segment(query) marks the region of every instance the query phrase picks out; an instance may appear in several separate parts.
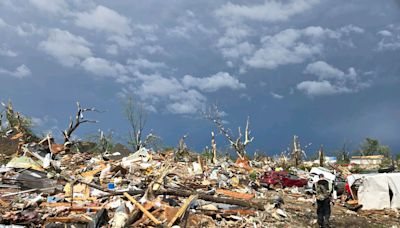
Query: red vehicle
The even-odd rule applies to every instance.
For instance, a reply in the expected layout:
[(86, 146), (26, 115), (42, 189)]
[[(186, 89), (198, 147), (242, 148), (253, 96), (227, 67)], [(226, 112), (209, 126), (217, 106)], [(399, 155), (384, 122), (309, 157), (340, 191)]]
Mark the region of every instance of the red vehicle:
[(268, 187), (277, 187), (281, 188), (286, 187), (294, 187), (292, 186), (302, 187), (306, 185), (308, 181), (307, 179), (300, 178), (297, 176), (290, 174), (285, 171), (269, 171), (271, 172), (267, 172), (260, 178), (260, 182), (264, 184)]

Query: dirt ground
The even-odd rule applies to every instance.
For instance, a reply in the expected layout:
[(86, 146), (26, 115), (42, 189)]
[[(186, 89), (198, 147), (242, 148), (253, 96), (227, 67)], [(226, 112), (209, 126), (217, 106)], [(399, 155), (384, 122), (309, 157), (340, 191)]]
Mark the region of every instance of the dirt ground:
[[(349, 210), (343, 206), (337, 203), (332, 206), (331, 227), (337, 227), (356, 228), (360, 227), (364, 228), (389, 227), (400, 227), (400, 214), (395, 211), (362, 211), (354, 212)], [(290, 223), (282, 224), (282, 227), (319, 227), (316, 223), (317, 216), (316, 215), (316, 207), (310, 202), (305, 202), (299, 201), (297, 197), (283, 194), (283, 196), (285, 203), (283, 207), (289, 216)]]

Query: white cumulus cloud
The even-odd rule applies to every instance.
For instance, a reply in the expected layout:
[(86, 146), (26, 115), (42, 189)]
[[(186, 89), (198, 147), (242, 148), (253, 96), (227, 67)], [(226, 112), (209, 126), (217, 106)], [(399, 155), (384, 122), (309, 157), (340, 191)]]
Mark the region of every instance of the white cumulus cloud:
[(343, 93), (350, 92), (350, 90), (346, 88), (338, 87), (334, 85), (332, 85), (329, 81), (323, 80), (325, 81), (304, 81), (300, 83), (297, 85), (297, 89), (311, 96), (326, 95), (330, 95), (339, 93)]
[(234, 90), (238, 89), (242, 89), (246, 87), (244, 83), (239, 82), (239, 80), (229, 74), (230, 73), (224, 72), (218, 72), (217, 74), (211, 75), (212, 76), (202, 78), (194, 77), (190, 75), (185, 75), (182, 80), (183, 85), (188, 88), (192, 87), (193, 88), (197, 88), (205, 92), (213, 92), (218, 90), (222, 88), (229, 88)]
[(304, 69), (304, 73), (308, 74), (312, 74), (316, 75), (321, 79), (342, 79), (345, 75), (346, 74), (342, 71), (330, 65), (323, 61), (319, 61), (312, 63), (308, 64), (305, 70)]
[(286, 1), (266, 0), (261, 4), (255, 4), (251, 5), (227, 3), (220, 8), (216, 10), (216, 15), (225, 19), (226, 20), (241, 20), (245, 19), (259, 21), (275, 22), (280, 21), (284, 21), (288, 20), (291, 16), (297, 15), (306, 11), (310, 9), (315, 5), (321, 1), (317, 0), (292, 0)]
[[(298, 63), (301, 63), (310, 58), (322, 52), (323, 46), (320, 42), (316, 42), (315, 40), (331, 33), (331, 31), (318, 27), (308, 27), (308, 28), (299, 30), (297, 29), (288, 29), (272, 36), (266, 36), (261, 39), (262, 47), (255, 51), (254, 54), (245, 60), (246, 64), (252, 67), (259, 68), (273, 69), (282, 65)], [(309, 42), (302, 40), (307, 38)]]
[(122, 65), (118, 63), (111, 62), (105, 59), (101, 58), (89, 57), (84, 60), (81, 64), (82, 67), (87, 71), (99, 76), (112, 77), (117, 78), (122, 77), (127, 74), (127, 70), (126, 70), (125, 66)]
[(167, 67), (165, 63), (161, 62), (153, 62), (143, 58), (139, 58), (137, 59), (128, 59), (127, 64), (132, 66), (133, 68), (138, 69), (150, 69), (154, 70), (158, 68), (163, 68)]
[(301, 91), (310, 96), (327, 95), (339, 94), (344, 93), (353, 93), (370, 86), (370, 81), (363, 81), (357, 73), (353, 66), (348, 69), (347, 73), (323, 61), (318, 61), (308, 64), (303, 73), (316, 76), (317, 80), (304, 81), (298, 84), (297, 85), (297, 89)]
[(351, 32), (355, 32), (359, 33), (363, 31), (361, 28), (350, 25), (334, 30), (328, 29), (317, 26), (310, 26), (303, 29), (286, 29), (274, 35), (265, 36), (261, 38), (261, 47), (257, 49), (251, 56), (245, 56), (244, 61), (248, 66), (256, 68), (274, 69), (280, 66), (284, 65), (301, 63), (307, 60), (319, 55), (323, 52), (325, 47), (324, 42), (328, 39), (340, 40), (341, 37)]
[(240, 82), (228, 73), (224, 72), (219, 72), (213, 75), (207, 77), (199, 78), (193, 76), (187, 75), (180, 79), (173, 77), (169, 77), (158, 74), (160, 73), (144, 74), (136, 69), (133, 73), (135, 76), (135, 83), (124, 89), (121, 95), (131, 94), (132, 93), (136, 94), (148, 104), (153, 107), (158, 107), (162, 106), (167, 112), (178, 114), (192, 114), (204, 109), (208, 98), (203, 94), (206, 92), (214, 92), (223, 88), (227, 88), (233, 90), (241, 89), (245, 88), (245, 84)]
[(76, 25), (84, 28), (107, 32), (122, 35), (127, 35), (131, 34), (130, 19), (126, 17), (111, 9), (101, 5), (98, 5), (96, 8), (88, 12), (80, 12), (75, 14), (75, 23)]
[(15, 57), (18, 55), (17, 53), (5, 47), (0, 47), (0, 56)]
[(195, 90), (186, 90), (188, 91), (183, 91), (179, 93), (172, 93), (169, 98), (171, 99), (172, 103), (168, 104), (167, 106), (167, 110), (172, 113), (177, 114), (193, 114), (202, 110), (205, 108), (206, 97), (202, 94), (199, 92)]
[(27, 77), (31, 75), (31, 71), (27, 66), (23, 64), (18, 67), (13, 71), (8, 70), (6, 69), (0, 68), (0, 74), (6, 74), (12, 76), (16, 78), (23, 78)]
[(378, 34), (382, 37), (380, 41), (378, 42), (376, 51), (395, 51), (399, 49), (400, 49), (400, 27), (397, 27), (393, 25), (389, 25), (388, 27), (387, 25), (387, 29), (379, 31)]
[(50, 30), (48, 39), (39, 43), (39, 48), (49, 55), (52, 56), (63, 65), (71, 67), (75, 65), (80, 63), (81, 60), (92, 56), (92, 53), (90, 48), (91, 44), (82, 37), (72, 34), (68, 31), (57, 29)]
[(390, 31), (386, 30), (382, 30), (378, 32), (379, 35), (388, 37), (392, 36), (392, 33)]
[(63, 0), (29, 0), (30, 3), (38, 9), (46, 12), (55, 14), (60, 13), (64, 13), (68, 11), (68, 4)]
[(272, 92), (270, 93), (273, 98), (278, 99), (283, 99), (284, 97), (285, 96)]

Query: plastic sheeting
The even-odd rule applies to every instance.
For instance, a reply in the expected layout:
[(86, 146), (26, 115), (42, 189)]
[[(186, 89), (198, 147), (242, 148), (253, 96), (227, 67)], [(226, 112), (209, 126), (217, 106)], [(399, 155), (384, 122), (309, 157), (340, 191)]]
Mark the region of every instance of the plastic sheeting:
[[(359, 204), (363, 205), (362, 210), (378, 210), (392, 208), (400, 208), (400, 173), (387, 173), (383, 174), (370, 175), (361, 177), (362, 178), (362, 182), (358, 190), (358, 198)], [(390, 197), (389, 188), (393, 194), (392, 198)]]
[(389, 174), (388, 178), (389, 186), (393, 194), (391, 202), (391, 208), (400, 208), (400, 174), (395, 173), (398, 175), (392, 174), (394, 175)]

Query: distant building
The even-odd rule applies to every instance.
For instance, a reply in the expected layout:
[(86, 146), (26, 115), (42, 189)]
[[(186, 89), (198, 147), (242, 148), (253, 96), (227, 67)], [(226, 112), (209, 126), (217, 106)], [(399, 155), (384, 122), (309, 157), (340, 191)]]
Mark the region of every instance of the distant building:
[[(333, 164), (337, 162), (337, 158), (335, 157), (329, 156), (325, 156), (324, 159), (324, 163), (327, 164)], [(319, 159), (317, 159), (313, 161), (309, 161), (308, 164), (311, 165), (315, 164), (319, 164), (320, 160), (319, 162)]]
[(373, 155), (369, 156), (352, 156), (350, 160), (350, 163), (353, 164), (357, 164), (361, 166), (379, 166), (382, 162), (384, 158), (384, 156), (382, 155)]
[(332, 156), (326, 156), (325, 159), (325, 163), (328, 163), (333, 164), (337, 162), (337, 158)]

